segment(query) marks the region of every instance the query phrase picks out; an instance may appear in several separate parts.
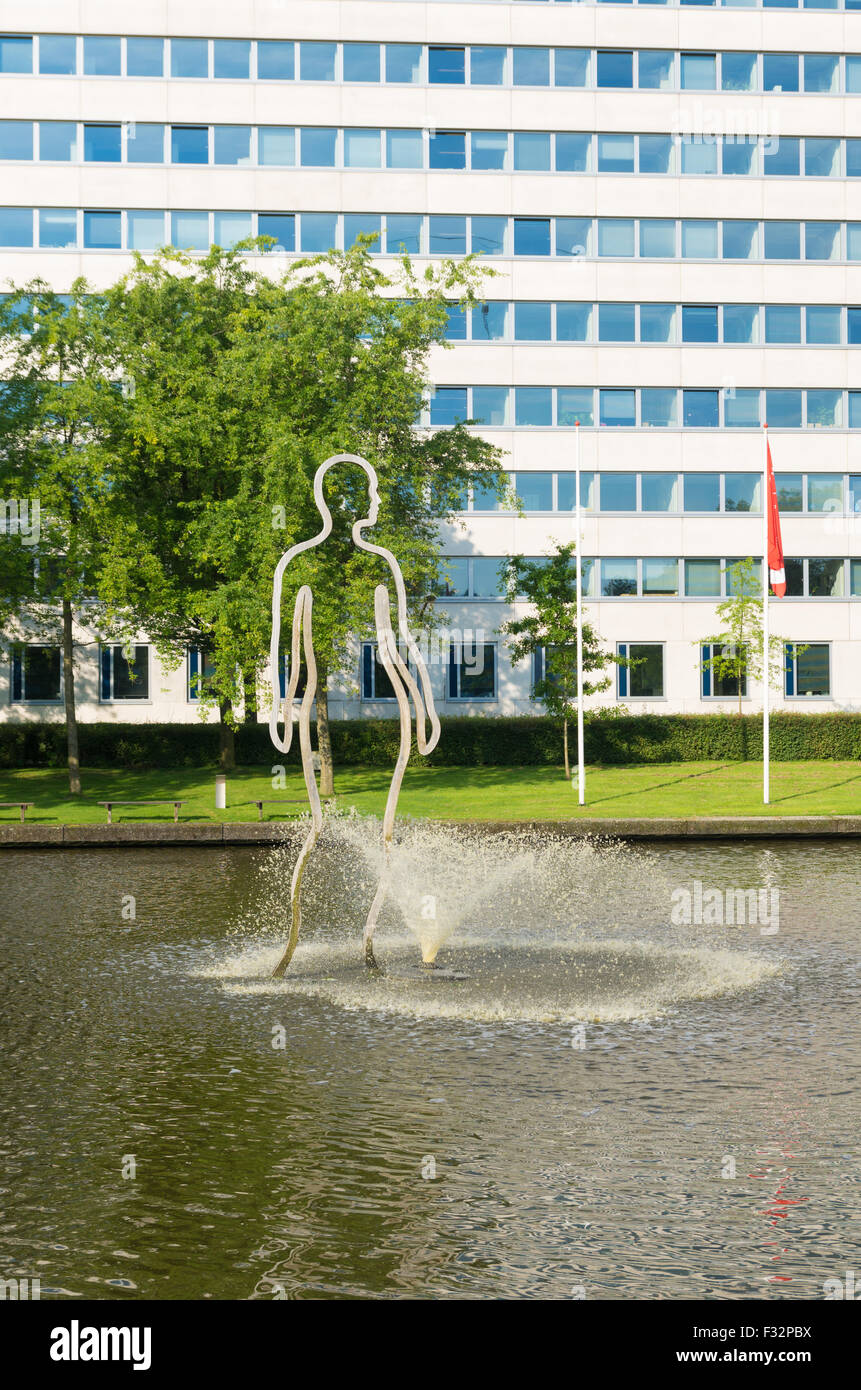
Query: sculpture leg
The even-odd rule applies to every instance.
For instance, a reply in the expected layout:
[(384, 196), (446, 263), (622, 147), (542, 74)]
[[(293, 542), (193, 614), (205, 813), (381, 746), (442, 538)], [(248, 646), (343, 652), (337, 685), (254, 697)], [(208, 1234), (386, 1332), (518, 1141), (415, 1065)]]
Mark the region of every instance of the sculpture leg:
[(279, 978), (283, 976), (291, 960), (298, 941), (301, 924), (301, 882), (307, 862), (316, 843), (319, 832), (316, 824), (312, 824), (312, 828), (303, 845), (293, 871), (291, 883), (291, 926), (287, 945), (283, 954), (273, 972), (273, 978)]

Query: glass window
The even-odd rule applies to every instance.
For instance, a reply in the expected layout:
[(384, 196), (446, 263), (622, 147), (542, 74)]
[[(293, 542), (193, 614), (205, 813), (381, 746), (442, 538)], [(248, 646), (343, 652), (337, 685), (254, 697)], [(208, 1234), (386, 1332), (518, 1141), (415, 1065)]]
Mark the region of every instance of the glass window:
[(716, 259), (718, 254), (717, 247), (717, 222), (713, 220), (682, 220), (682, 258), (707, 259)]
[(804, 559), (786, 557), (784, 562), (786, 581), (786, 595), (790, 597), (803, 597), (805, 593), (804, 572)]
[(252, 218), (250, 212), (227, 211), (214, 213), (214, 243), (224, 248), (231, 248), (241, 241), (252, 237)]
[(616, 49), (605, 50), (599, 49), (597, 53), (597, 88), (633, 88), (633, 52)]
[(516, 487), (524, 512), (548, 512), (553, 510), (553, 475), (549, 472), (532, 472), (518, 471)]
[(157, 250), (165, 244), (164, 212), (146, 209), (130, 210), (126, 213), (127, 224), (127, 244), (129, 248), (144, 252)]
[(763, 91), (797, 92), (799, 88), (799, 55), (788, 53), (764, 53), (763, 58)]
[(508, 132), (484, 132), (478, 131), (471, 134), (471, 166), (473, 170), (503, 170), (506, 165), (508, 146)]
[(842, 558), (829, 558), (818, 557), (809, 559), (808, 564), (809, 596), (814, 597), (842, 597), (844, 593), (844, 577), (845, 565)]
[(753, 428), (760, 424), (760, 392), (754, 388), (736, 388), (724, 392), (724, 423), (727, 428)]
[(259, 80), (293, 80), (295, 76), (295, 48), (292, 42), (277, 40), (257, 40), (257, 75)]
[(757, 87), (757, 55), (752, 52), (724, 52), (721, 56), (721, 86), (724, 91), (755, 91)]
[(170, 40), (171, 76), (179, 78), (207, 78), (209, 74), (208, 51), (208, 40), (196, 38), (174, 38)]
[(422, 134), (420, 130), (388, 130), (386, 134), (386, 160), (388, 168), (398, 168), (419, 169), (423, 167), (423, 149)]
[(291, 127), (260, 126), (258, 130), (258, 164), (263, 165), (273, 165), (287, 167), (294, 166), (296, 161), (296, 147), (295, 130)]
[(337, 45), (333, 42), (304, 41), (299, 44), (299, 74), (303, 81), (336, 81), (336, 67)]
[(549, 171), (551, 167), (551, 138), (548, 132), (514, 132), (514, 169), (526, 171)]
[(475, 556), (472, 563), (473, 574), (472, 579), (472, 591), (474, 596), (492, 598), (501, 596), (504, 586), (499, 574), (501, 560), (496, 557)]
[(508, 302), (504, 301), (487, 301), (471, 309), (471, 336), (474, 341), (501, 341), (507, 337)]
[(642, 595), (678, 596), (678, 577), (679, 563), (677, 558), (644, 558), (642, 562)]
[(86, 35), (83, 39), (83, 70), (85, 75), (104, 75), (119, 76), (121, 72), (121, 41), (119, 37), (97, 36)]
[(31, 247), (33, 243), (33, 210), (28, 208), (8, 208), (0, 208), (0, 245), (7, 247)]
[(162, 77), (164, 70), (164, 40), (160, 38), (128, 37), (126, 41), (126, 71), (128, 76)]
[(772, 137), (763, 143), (763, 171), (765, 175), (782, 177), (797, 176), (800, 171), (800, 141), (798, 137), (783, 136)]
[(840, 173), (840, 141), (835, 138), (816, 138), (806, 137), (804, 144), (804, 172), (807, 177), (838, 177)]
[(725, 589), (727, 596), (735, 596), (744, 592), (751, 596), (761, 596), (761, 575), (762, 563), (760, 559), (753, 559), (753, 574), (745, 587), (741, 575), (733, 573), (734, 567), (742, 563), (742, 558), (737, 558), (727, 558), (725, 572)]
[(766, 419), (769, 426), (777, 428), (800, 428), (802, 423), (802, 403), (800, 390), (770, 389), (766, 391)]
[(555, 134), (555, 167), (558, 172), (588, 172), (590, 168), (590, 160), (592, 141), (592, 136), (587, 133), (564, 132)]
[(149, 700), (149, 646), (139, 645), (127, 648), (117, 644), (111, 647), (102, 649), (103, 675), (105, 670), (105, 657), (109, 659), (110, 683), (106, 697), (103, 689), (103, 697), (116, 700)]
[(813, 344), (840, 344), (842, 338), (841, 325), (842, 312), (840, 306), (822, 305), (812, 305), (805, 308), (806, 328), (806, 342)]
[(88, 162), (119, 162), (121, 158), (121, 125), (96, 125), (84, 124), (84, 159)]
[[(585, 342), (590, 338), (591, 303), (561, 302), (556, 305), (556, 336), (558, 341)], [(859, 341), (861, 341), (861, 312), (859, 312)]]
[(839, 67), (837, 55), (819, 54), (808, 54), (803, 57), (804, 73), (804, 91), (809, 92), (826, 92), (830, 93), (838, 91)]
[(452, 255), (464, 254), (466, 250), (466, 218), (462, 216), (445, 216), (431, 216), (429, 220), (429, 254)]
[(470, 49), (470, 82), (474, 85), (504, 85), (506, 77), (507, 48), (498, 46), (490, 47), (474, 46)]
[(756, 157), (758, 143), (755, 137), (726, 135), (720, 138), (721, 158), (721, 170), (725, 175), (738, 176), (748, 176), (756, 172)]
[(810, 388), (806, 394), (807, 417), (806, 422), (808, 427), (817, 428), (836, 428), (842, 426), (843, 421), (842, 402), (842, 390), (834, 388)]
[(845, 88), (846, 92), (856, 94), (861, 92), (861, 57), (847, 55), (845, 58)]
[(33, 41), (31, 37), (11, 36), (0, 36), (0, 74), (11, 74), (32, 73), (33, 67)]
[(828, 512), (843, 513), (843, 479), (841, 474), (809, 474), (807, 478), (808, 504), (808, 511), (817, 513)]
[(681, 140), (681, 173), (688, 175), (703, 176), (717, 173), (717, 144), (714, 136), (684, 136)]
[(175, 164), (207, 164), (209, 156), (209, 134), (207, 126), (171, 126), (171, 162)]
[(516, 341), (550, 341), (552, 336), (551, 331), (551, 304), (546, 302), (518, 301), (515, 305), (515, 330), (514, 335)]
[(855, 597), (861, 597), (861, 560), (855, 559), (850, 559), (851, 585), (850, 593)]
[(685, 561), (685, 595), (692, 597), (721, 597), (721, 565), (718, 559), (694, 559)]
[(600, 476), (600, 511), (605, 512), (637, 512), (637, 475), (633, 472), (602, 472)]
[(449, 699), (479, 699), (492, 700), (496, 698), (496, 644), (451, 643), (449, 670)]
[(213, 130), (213, 162), (218, 165), (251, 165), (251, 126), (226, 126), (216, 125)]
[(462, 169), (466, 167), (466, 158), (465, 133), (454, 131), (431, 131), (429, 141), (429, 161), (431, 169)]
[(509, 411), (509, 387), (473, 387), (473, 419), (490, 427), (504, 427), (510, 424)]
[(160, 164), (164, 163), (165, 147), (164, 126), (160, 124), (135, 122), (127, 127), (126, 157), (129, 163), (145, 163)]
[(638, 56), (638, 87), (648, 89), (661, 89), (668, 90), (673, 87), (673, 69), (674, 55), (671, 51), (641, 50)]
[(682, 305), (682, 342), (707, 342), (712, 343), (718, 341), (718, 311), (717, 306), (700, 305)]
[(346, 128), (344, 132), (344, 166), (348, 168), (381, 168), (381, 130), (365, 128), (354, 129)]
[(295, 251), (295, 215), (285, 213), (259, 213), (258, 218), (258, 235), (272, 237), (275, 241), (275, 246), (269, 249), (278, 251), (291, 252)]
[(338, 214), (316, 213), (301, 213), (300, 234), (302, 251), (318, 254), (327, 252), (338, 246)]
[(674, 258), (676, 254), (676, 224), (674, 219), (640, 219), (640, 256), (652, 258)]
[[(480, 479), (474, 482), (472, 490), (472, 510), (478, 512), (496, 512), (500, 510), (500, 503), (498, 495), (494, 488)], [(495, 572), (498, 562), (492, 560), (493, 568), (493, 581), (494, 587), (497, 581)], [(489, 591), (495, 595), (496, 587)], [(477, 587), (475, 592), (481, 592)]]
[(556, 255), (561, 256), (587, 256), (590, 250), (592, 222), (590, 218), (556, 218)]
[(7, 160), (32, 160), (34, 156), (33, 133), (33, 123), (29, 121), (10, 121), (2, 120), (0, 124), (0, 159)]
[[(462, 306), (450, 304), (446, 306), (447, 320), (445, 335), (447, 341), (467, 341), (467, 322), (466, 311)], [(345, 246), (353, 244), (348, 239), (348, 224), (356, 219), (348, 217), (345, 220)]]
[(752, 344), (758, 341), (758, 306), (752, 305), (724, 305), (723, 310), (723, 341), (728, 344)]
[(468, 418), (467, 403), (467, 387), (439, 387), (432, 392), (430, 403), (430, 424), (443, 426), (452, 425)]
[(801, 311), (799, 306), (771, 305), (765, 307), (765, 342), (772, 344), (792, 344), (801, 342)]
[(847, 308), (847, 340), (849, 345), (856, 345), (861, 343), (861, 309), (854, 307)]
[(386, 218), (386, 249), (390, 255), (399, 255), (417, 256), (421, 254), (422, 244), (422, 224), (424, 220), (419, 213), (407, 212), (390, 212)]
[[(575, 508), (575, 475), (570, 472), (560, 472), (557, 476), (557, 507), (560, 512), (573, 512)], [(596, 486), (597, 475), (590, 471), (581, 471), (581, 509), (595, 511)], [(584, 562), (584, 590), (588, 589), (585, 579), (587, 564), (590, 570), (592, 561)]]
[(83, 219), (84, 225), (84, 247), (88, 249), (103, 249), (120, 250), (122, 243), (121, 212), (95, 211), (85, 211)]
[(718, 394), (717, 390), (685, 389), (683, 393), (683, 424), (689, 428), (717, 428), (719, 424), (719, 415)]
[(469, 563), (467, 557), (441, 556), (442, 568), (438, 591), (441, 596), (452, 597), (466, 597), (469, 593), (469, 574), (468, 569)]
[(657, 427), (664, 428), (678, 426), (677, 392), (676, 388), (641, 388), (641, 424), (645, 427)]
[(598, 218), (598, 254), (603, 257), (633, 257), (635, 253), (634, 246), (634, 219), (608, 218)]
[(233, 39), (216, 39), (213, 43), (213, 74), (215, 78), (241, 80), (247, 80), (250, 75), (250, 41)]
[(712, 53), (684, 53), (680, 54), (680, 86), (682, 90), (714, 90), (716, 86), (716, 55)]
[(590, 49), (555, 49), (555, 86), (562, 87), (584, 88), (589, 85), (590, 77)]
[(480, 216), (472, 216), (471, 221), (471, 250), (475, 253), (479, 253), (487, 255), (501, 255), (505, 253), (508, 219), (504, 217)]
[(756, 473), (726, 473), (724, 477), (724, 486), (725, 498), (724, 511), (732, 513), (745, 513), (761, 511), (761, 476)]
[(381, 216), (372, 214), (345, 214), (344, 219), (344, 248), (348, 249), (356, 244), (360, 236), (373, 236), (377, 239), (370, 248), (371, 252), (376, 255), (381, 249)]
[(840, 259), (840, 224), (836, 222), (806, 222), (805, 227), (805, 258), (809, 260), (831, 260)]
[(208, 212), (190, 211), (176, 211), (171, 213), (171, 244), (177, 247), (188, 250), (207, 251), (210, 245), (209, 216)]
[(796, 260), (800, 258), (800, 223), (792, 221), (767, 221), (764, 225), (764, 254), (766, 260)]
[(465, 49), (461, 47), (444, 47), (431, 45), (428, 50), (428, 79), (431, 84), (454, 84), (459, 85), (465, 83)]
[(550, 256), (550, 218), (526, 218), (514, 217), (514, 256)]
[(620, 173), (625, 172), (634, 172), (634, 136), (621, 134), (599, 134), (597, 138), (598, 152), (598, 172)]
[(758, 221), (723, 221), (723, 259), (755, 259), (758, 254)]
[(552, 389), (548, 387), (516, 387), (515, 392), (515, 425), (538, 427), (549, 426), (553, 424)]
[[(607, 597), (636, 596), (638, 591), (637, 580), (637, 559), (605, 558), (600, 561), (601, 579), (601, 595)], [(603, 492), (603, 479), (608, 475), (602, 475), (602, 494)]]
[(853, 391), (848, 392), (848, 410), (849, 418), (848, 423), (850, 429), (857, 429), (861, 428), (861, 392)]
[(672, 160), (673, 140), (671, 136), (657, 135), (639, 135), (639, 173), (666, 174), (672, 172)]
[(13, 684), (12, 701), (23, 700), (29, 702), (59, 702), (62, 698), (61, 675), (61, 650), (59, 646), (26, 645), (14, 649), (13, 660)]
[(787, 665), (785, 684), (785, 693), (788, 698), (822, 698), (830, 695), (830, 648), (828, 644), (810, 644), (799, 650), (798, 644), (786, 643)]
[(685, 473), (683, 477), (684, 497), (684, 512), (720, 512), (720, 475), (716, 473)]
[(336, 163), (337, 139), (337, 128), (322, 128), (306, 127), (301, 129), (301, 163), (303, 167), (334, 167)]
[(600, 422), (601, 426), (620, 427), (632, 427), (636, 425), (636, 393), (634, 389), (613, 389), (600, 389)]
[(846, 167), (845, 172), (847, 177), (861, 177), (861, 140), (852, 138), (847, 138), (845, 142), (846, 156)]
[(422, 46), (418, 44), (387, 44), (385, 48), (386, 82), (391, 83), (400, 83), (415, 84), (420, 82), (422, 77)]
[(592, 427), (594, 420), (594, 392), (592, 388), (576, 387), (559, 387), (557, 391), (557, 422), (559, 426), (571, 427), (579, 421), (581, 425)]
[(343, 43), (343, 82), (360, 82), (379, 83), (381, 70), (381, 54), (380, 45), (375, 43)]
[(633, 698), (662, 698), (664, 691), (664, 653), (663, 646), (659, 644), (629, 643), (627, 647), (627, 658), (630, 664), (627, 668), (621, 667), (619, 676), (620, 696), (622, 692), (622, 676), (626, 676), (625, 694)]
[(66, 209), (39, 209), (39, 246), (43, 248), (59, 249), (74, 248), (77, 243), (77, 217), (74, 210)]
[(548, 86), (550, 82), (550, 49), (535, 47), (513, 47), (513, 81), (515, 86)]
[(643, 512), (676, 512), (678, 508), (677, 492), (678, 484), (678, 477), (676, 473), (661, 473), (643, 472), (641, 480), (641, 508)]
[(635, 305), (606, 302), (598, 306), (599, 342), (632, 342), (636, 341), (635, 318)]
[(72, 35), (48, 35), (42, 34), (39, 38), (39, 73), (45, 75), (74, 75), (77, 69), (77, 44), (76, 37)]

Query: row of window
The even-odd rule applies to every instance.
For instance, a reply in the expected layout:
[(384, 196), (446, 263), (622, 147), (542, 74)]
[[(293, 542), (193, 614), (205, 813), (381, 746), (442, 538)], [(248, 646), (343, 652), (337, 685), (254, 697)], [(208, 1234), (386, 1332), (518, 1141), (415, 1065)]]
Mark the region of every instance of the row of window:
[(486, 301), (472, 309), (451, 305), (446, 335), (449, 341), (483, 343), (541, 342), (675, 344), (720, 343), (736, 345), (783, 344), (832, 345), (861, 345), (861, 307), (833, 305), (692, 304), (599, 302)]
[(674, 259), (741, 261), (861, 261), (861, 222), (719, 219), (534, 217), (309, 212), (305, 213), (136, 209), (128, 210), (0, 207), (0, 248), (131, 250), (153, 251), (168, 243), (193, 251), (207, 251), (213, 243), (226, 247), (253, 236), (271, 237), (276, 252), (313, 254), (352, 247), (360, 236), (377, 237), (375, 248), (382, 254), (459, 256), (470, 252), (487, 256)]
[(710, 175), (820, 178), (861, 177), (861, 139), (817, 136), (706, 134), (653, 134), (526, 131), (487, 131), (230, 125), (4, 120), (0, 122), (0, 160), (267, 167), (497, 171), (702, 176)]
[[(62, 700), (62, 654), (59, 646), (21, 645), (13, 648), (10, 665), (10, 703), (59, 704)], [(498, 644), (466, 641), (450, 642), (446, 675), (447, 699), (495, 701), (498, 697)], [(140, 643), (129, 650), (119, 645), (103, 646), (100, 653), (100, 694), (102, 701), (150, 700), (150, 646)], [(628, 664), (617, 667), (617, 698), (664, 698), (664, 643), (617, 643), (617, 654)], [(830, 644), (802, 644), (786, 642), (784, 691), (787, 698), (821, 698), (830, 696)], [(364, 700), (394, 700), (394, 691), (373, 643), (364, 643), (361, 658), (361, 693)], [(709, 663), (724, 649), (709, 644), (702, 646), (701, 687), (703, 699), (738, 696), (738, 680), (719, 676)], [(190, 700), (198, 699), (203, 666), (200, 652), (190, 651), (187, 666), (187, 693)], [(533, 688), (545, 675), (545, 653), (537, 652), (533, 664)], [(747, 695), (747, 679), (742, 675), (742, 697)]]
[(861, 93), (861, 56), (822, 53), (756, 52), (719, 52), (487, 45), (457, 45), (354, 42), (122, 38), (118, 36), (0, 36), (0, 74), (157, 77), (239, 80), (534, 87), (765, 92)]
[[(662, 557), (607, 557), (596, 559), (584, 556), (582, 566), (583, 594), (594, 599), (637, 598), (699, 598), (717, 600), (733, 595), (731, 567), (738, 559)], [(797, 598), (861, 598), (861, 559), (828, 557), (785, 558), (787, 596)], [(448, 598), (502, 599), (506, 597), (504, 574), (507, 558), (495, 556), (444, 556), (439, 587), (440, 596)], [(545, 557), (528, 557), (535, 563), (541, 564)], [(757, 575), (762, 569), (757, 559), (753, 564)]]
[[(861, 9), (861, 0), (519, 0), (519, 3), (541, 3), (574, 4), (585, 6), (601, 4), (622, 4), (657, 5), (673, 7), (715, 7), (764, 9), (768, 8), (821, 11), (854, 10)], [(482, 3), (512, 3), (512, 0), (482, 0)], [(450, 0), (451, 4), (459, 0)]]
[(444, 427), (465, 421), (492, 428), (574, 426), (638, 427), (708, 429), (725, 428), (755, 429), (766, 423), (776, 429), (861, 429), (861, 391), (845, 392), (838, 388), (754, 388), (694, 389), (666, 387), (572, 387), (448, 386), (435, 388), (420, 423)]
[[(761, 474), (748, 472), (581, 471), (581, 509), (595, 513), (625, 513), (718, 514), (761, 513)], [(861, 474), (776, 472), (775, 477), (780, 512), (839, 516), (861, 514)], [(575, 508), (575, 475), (573, 471), (520, 471), (508, 474), (511, 488), (524, 512), (573, 512)], [(504, 506), (495, 491), (477, 481), (463, 499), (462, 512), (484, 513), (501, 511)]]

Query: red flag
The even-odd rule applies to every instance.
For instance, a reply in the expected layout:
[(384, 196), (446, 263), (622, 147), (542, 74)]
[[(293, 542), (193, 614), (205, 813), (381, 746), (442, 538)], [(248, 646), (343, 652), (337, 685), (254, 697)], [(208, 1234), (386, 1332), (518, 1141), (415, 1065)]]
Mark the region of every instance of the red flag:
[(779, 512), (770, 446), (767, 442), (767, 505), (768, 509), (767, 556), (770, 586), (775, 596), (784, 596), (786, 591), (786, 582)]

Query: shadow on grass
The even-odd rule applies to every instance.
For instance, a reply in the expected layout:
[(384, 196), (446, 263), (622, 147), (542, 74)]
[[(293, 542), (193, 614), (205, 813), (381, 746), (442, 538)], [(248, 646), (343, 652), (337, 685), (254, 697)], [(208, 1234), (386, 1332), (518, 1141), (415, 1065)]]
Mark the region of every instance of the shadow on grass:
[(830, 784), (811, 788), (807, 788), (797, 792), (771, 798), (773, 802), (784, 802), (801, 797), (811, 797), (856, 783), (861, 779), (861, 769), (858, 774)]
[(670, 781), (615, 793), (590, 799), (590, 804), (596, 805), (608, 801), (646, 795), (651, 792), (679, 786), (681, 783), (703, 777), (708, 777), (715, 773), (724, 771), (735, 764), (715, 766), (707, 770), (691, 773), (676, 777)]

